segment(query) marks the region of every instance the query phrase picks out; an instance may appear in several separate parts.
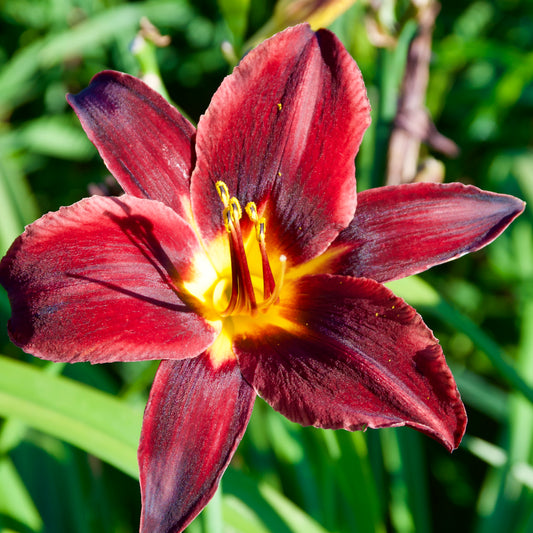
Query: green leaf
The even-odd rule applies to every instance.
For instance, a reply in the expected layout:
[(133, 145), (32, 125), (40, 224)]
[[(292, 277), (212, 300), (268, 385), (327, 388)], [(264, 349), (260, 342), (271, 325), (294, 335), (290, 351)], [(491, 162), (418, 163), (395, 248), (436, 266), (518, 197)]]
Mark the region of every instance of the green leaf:
[(3, 528), (5, 519), (2, 517), (7, 517), (12, 521), (24, 526), (32, 531), (40, 531), (42, 527), (42, 520), (28, 492), (9, 457), (4, 456), (0, 458), (0, 531), (5, 531)]
[[(316, 521), (269, 484), (262, 482), (257, 483), (240, 472), (233, 470), (228, 470), (224, 477), (224, 498), (226, 502), (224, 506), (224, 518), (226, 522), (236, 526), (242, 527), (243, 522), (242, 517), (247, 515), (259, 527), (255, 529), (242, 528), (238, 531), (269, 531), (277, 533), (328, 533)], [(236, 519), (232, 518), (230, 510), (239, 510), (242, 515)], [(238, 503), (232, 498), (226, 499), (229, 493), (242, 502)]]
[(15, 141), (19, 147), (25, 148), (34, 153), (65, 159), (80, 160), (88, 160), (94, 155), (95, 151), (93, 146), (72, 116), (44, 116), (26, 122), (14, 135)]
[(111, 396), (61, 376), (49, 375), (28, 364), (11, 360), (4, 356), (0, 356), (0, 416), (18, 418), (28, 425), (77, 446), (111, 464), (133, 477), (138, 477), (137, 456), (137, 449), (142, 418), (142, 412)]
[(95, 15), (67, 30), (60, 33), (50, 34), (17, 51), (0, 72), (0, 117), (10, 110), (26, 100), (35, 89), (34, 79), (40, 70), (49, 69), (65, 60), (86, 54), (89, 50), (108, 45), (116, 39), (117, 35), (130, 32), (132, 40), (137, 30), (141, 16), (147, 16), (155, 25), (162, 24), (167, 26), (182, 27), (190, 20), (191, 11), (186, 2), (174, 0), (161, 0), (121, 5), (104, 11)]
[(227, 24), (235, 39), (236, 44), (240, 45), (244, 37), (247, 28), (248, 14), (250, 6), (250, 0), (218, 0), (218, 4), (221, 12)]
[(0, 149), (0, 213), (2, 213), (0, 227), (0, 256), (3, 256), (13, 241), (24, 230), (24, 225), (29, 223), (38, 218), (39, 214), (34, 197), (30, 190), (18, 160), (12, 154)]

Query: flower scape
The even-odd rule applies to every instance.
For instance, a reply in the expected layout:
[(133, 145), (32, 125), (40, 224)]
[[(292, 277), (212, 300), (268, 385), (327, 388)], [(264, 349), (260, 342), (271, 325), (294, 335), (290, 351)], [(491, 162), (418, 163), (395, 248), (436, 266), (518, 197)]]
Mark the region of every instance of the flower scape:
[(363, 80), (357, 65), (333, 33), (300, 25), (283, 31), (251, 51), (221, 84), (196, 129), (172, 106), (137, 78), (108, 70), (95, 76), (87, 89), (67, 98), (105, 163), (126, 193), (119, 197), (94, 196), (44, 216), (26, 228), (0, 263), (0, 281), (7, 291), (13, 311), (8, 328), (12, 341), (30, 354), (53, 361), (104, 363), (118, 361), (161, 360), (145, 411), (138, 455), (142, 498), (141, 532), (181, 532), (210, 500), (243, 435), (257, 394), (288, 419), (304, 425), (347, 430), (408, 426), (429, 435), (451, 451), (461, 442), (468, 418), (439, 343), (414, 309), (382, 285), (476, 250), (492, 242), (525, 207), (521, 200), (457, 183), (443, 184), (420, 183), (378, 188), (356, 194), (354, 159), (371, 116)]

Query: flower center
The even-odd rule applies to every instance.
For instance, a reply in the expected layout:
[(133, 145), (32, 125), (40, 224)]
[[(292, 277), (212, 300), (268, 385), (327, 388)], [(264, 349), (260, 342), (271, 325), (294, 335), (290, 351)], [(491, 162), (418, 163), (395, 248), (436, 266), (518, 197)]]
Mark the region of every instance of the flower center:
[[(244, 212), (237, 198), (230, 196), (228, 188), (224, 182), (218, 181), (215, 185), (223, 206), (223, 216), (224, 224), (228, 234), (231, 262), (231, 282), (226, 279), (220, 280), (213, 294), (213, 302), (222, 317), (240, 314), (248, 314), (255, 315), (259, 310), (265, 311), (279, 300), (279, 294), (283, 284), (286, 267), (286, 257), (282, 254), (279, 259), (281, 265), (279, 277), (275, 280), (269, 261), (265, 244), (266, 222), (264, 217), (259, 217), (255, 203), (249, 201), (244, 210), (254, 226), (256, 239), (261, 257), (261, 267), (263, 284), (262, 299), (257, 297), (243, 238), (240, 221)], [(253, 274), (258, 269), (252, 269)]]

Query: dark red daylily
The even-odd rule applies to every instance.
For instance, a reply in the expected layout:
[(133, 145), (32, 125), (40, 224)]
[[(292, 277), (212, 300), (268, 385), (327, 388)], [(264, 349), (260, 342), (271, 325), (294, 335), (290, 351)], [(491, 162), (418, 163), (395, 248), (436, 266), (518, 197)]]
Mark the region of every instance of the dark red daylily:
[(489, 244), (524, 209), (521, 200), (458, 184), (417, 184), (368, 190), (356, 196), (354, 158), (369, 120), (369, 106), (358, 66), (332, 33), (302, 25), (283, 31), (248, 54), (217, 91), (197, 130), (161, 97), (136, 78), (115, 72), (97, 74), (87, 89), (69, 99), (88, 135), (127, 194), (118, 198), (92, 197), (40, 218), (18, 238), (0, 264), (0, 281), (8, 292), (13, 311), (8, 330), (14, 342), (28, 352), (53, 361), (90, 361), (94, 363), (156, 359), (161, 361), (144, 417), (139, 456), (143, 505), (141, 532), (181, 532), (210, 499), (246, 428), (257, 393), (292, 421), (324, 428), (365, 429), (408, 425), (429, 435), (451, 450), (458, 446), (465, 429), (466, 413), (438, 342), (417, 313), (381, 283), (418, 272)]

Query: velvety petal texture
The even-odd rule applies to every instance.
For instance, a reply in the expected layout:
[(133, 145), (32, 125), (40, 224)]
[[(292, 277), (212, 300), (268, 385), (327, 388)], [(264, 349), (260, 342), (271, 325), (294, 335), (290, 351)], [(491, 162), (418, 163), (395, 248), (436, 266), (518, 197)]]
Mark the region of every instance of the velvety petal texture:
[(369, 106), (361, 74), (354, 61), (334, 35), (324, 29), (314, 34), (306, 24), (282, 32), (251, 51), (225, 80), (215, 94), (206, 113), (199, 122), (196, 142), (197, 166), (193, 174), (191, 191), (194, 216), (202, 234), (208, 241), (223, 229), (222, 206), (215, 189), (215, 181), (223, 180), (242, 205), (253, 200), (267, 219), (267, 242), (286, 255), (291, 263), (295, 264), (319, 255), (352, 219), (356, 205), (354, 158), (369, 120)]
[(303, 425), (354, 430), (409, 425), (435, 438), (450, 450), (458, 446), (465, 430), (466, 414), (454, 381), (437, 341), (415, 310), (382, 285), (372, 280), (339, 276), (319, 275), (300, 278), (291, 288), (293, 297), (280, 303), (280, 314), (289, 322), (287, 327), (272, 325), (235, 340), (235, 350), (243, 376), (269, 404), (290, 419)]
[(213, 367), (208, 353), (197, 358), (180, 361), (162, 361), (155, 379), (145, 413), (139, 451), (140, 476), (143, 505), (140, 533), (177, 533), (182, 531), (207, 503), (212, 496), (241, 439), (249, 420), (255, 398), (255, 392), (243, 379), (235, 361), (228, 361), (220, 367)]
[(353, 221), (337, 238), (332, 247), (346, 247), (346, 253), (340, 256), (332, 270), (336, 273), (360, 277), (366, 277), (385, 282), (415, 274), (436, 265), (477, 250), (492, 242), (524, 209), (525, 203), (514, 197), (485, 191), (458, 183), (444, 184), (419, 183), (371, 189), (358, 194), (358, 207)]
[(179, 297), (179, 283), (195, 277), (192, 258), (203, 254), (197, 238), (189, 225), (169, 208), (158, 202), (139, 199), (126, 195), (119, 198), (93, 197), (46, 215), (28, 227), (23, 235), (16, 240), (0, 264), (0, 283), (7, 289), (12, 308), (9, 330), (13, 342), (29, 353), (53, 361), (90, 361), (94, 363), (135, 360), (192, 357), (202, 352), (212, 343), (218, 332)]
[(190, 202), (189, 197), (190, 177), (194, 163), (193, 141), (195, 129), (185, 118), (158, 93), (133, 76), (113, 71), (104, 71), (95, 76), (88, 87), (76, 95), (68, 95), (67, 99), (77, 114), (90, 140), (94, 143), (107, 166), (126, 192), (137, 197), (161, 201), (187, 219), (190, 215)]

